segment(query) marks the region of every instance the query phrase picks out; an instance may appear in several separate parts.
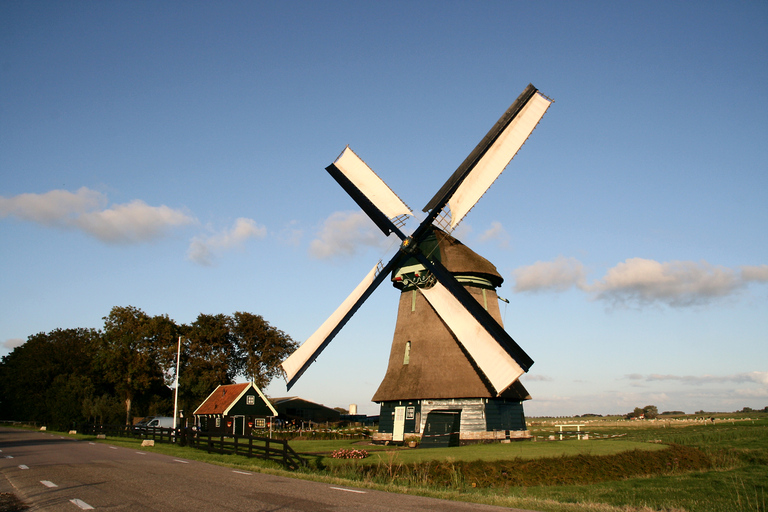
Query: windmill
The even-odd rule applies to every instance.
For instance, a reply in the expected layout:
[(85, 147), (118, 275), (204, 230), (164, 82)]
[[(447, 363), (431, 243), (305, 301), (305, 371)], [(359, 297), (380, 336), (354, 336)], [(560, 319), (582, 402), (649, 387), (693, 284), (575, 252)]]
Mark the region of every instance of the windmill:
[[(389, 276), (401, 291), (397, 325), (387, 375), (373, 399), (381, 405), (378, 441), (402, 441), (407, 433), (436, 439), (444, 432), (467, 441), (527, 436), (521, 401), (530, 398), (518, 380), (534, 362), (502, 327), (495, 290), (502, 282), (494, 266), (449, 235), (507, 166), (546, 112), (552, 101), (529, 84), (424, 208), (426, 216), (409, 237), (401, 231), (412, 211), (349, 147), (326, 169), (387, 237), (392, 233), (402, 241), (399, 249), (384, 266), (380, 260), (341, 305), (282, 365), (289, 390), (376, 288)], [(452, 365), (442, 366), (429, 360), (445, 354)], [(404, 371), (397, 371), (397, 354), (401, 354)], [(447, 268), (443, 261), (462, 262), (459, 267)], [(433, 389), (446, 388), (438, 393), (423, 388), (430, 383)], [(406, 319), (409, 306), (418, 316)], [(421, 326), (421, 334), (411, 332), (416, 324)]]

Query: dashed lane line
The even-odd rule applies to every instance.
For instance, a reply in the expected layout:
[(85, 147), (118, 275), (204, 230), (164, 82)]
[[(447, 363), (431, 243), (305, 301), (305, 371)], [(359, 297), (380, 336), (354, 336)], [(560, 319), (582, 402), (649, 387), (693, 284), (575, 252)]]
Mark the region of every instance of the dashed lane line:
[(44, 481), (40, 481), (43, 485), (47, 487), (52, 488), (58, 487), (58, 485), (52, 482), (47, 480), (42, 480)]
[(93, 507), (87, 503), (79, 499), (73, 499), (69, 501), (80, 508), (80, 509), (85, 510), (90, 510), (95, 508)]
[(367, 492), (359, 490), (351, 489), (336, 487), (330, 487), (330, 489), (341, 491), (355, 493), (364, 494)]

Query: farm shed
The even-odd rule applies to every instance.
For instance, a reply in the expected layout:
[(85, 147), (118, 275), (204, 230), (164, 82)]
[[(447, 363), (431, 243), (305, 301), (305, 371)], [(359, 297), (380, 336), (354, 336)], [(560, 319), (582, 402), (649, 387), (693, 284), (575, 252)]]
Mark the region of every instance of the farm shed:
[(340, 412), (326, 406), (296, 397), (284, 397), (272, 399), (272, 403), (277, 411), (279, 418), (289, 423), (293, 423), (299, 425), (303, 422), (308, 423), (331, 423), (340, 421), (341, 416)]
[(277, 416), (277, 412), (270, 402), (257, 386), (252, 383), (240, 383), (242, 384), (219, 385), (209, 396), (194, 412), (195, 424), (200, 431), (212, 433), (245, 435), (249, 434), (252, 428), (266, 428), (269, 418)]

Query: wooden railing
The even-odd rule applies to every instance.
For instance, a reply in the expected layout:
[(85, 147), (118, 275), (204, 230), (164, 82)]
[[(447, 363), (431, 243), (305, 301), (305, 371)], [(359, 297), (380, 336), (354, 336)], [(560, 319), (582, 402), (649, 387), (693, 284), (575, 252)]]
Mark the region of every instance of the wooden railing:
[(254, 436), (243, 436), (235, 435), (231, 436), (217, 435), (205, 433), (197, 433), (193, 436), (187, 438), (187, 444), (196, 448), (216, 453), (240, 455), (248, 457), (254, 457), (281, 462), (286, 468), (294, 469), (306, 465), (306, 461), (299, 456), (289, 445), (288, 441)]
[(287, 440), (275, 439), (253, 436), (211, 434), (197, 431), (191, 428), (171, 428), (116, 425), (94, 425), (81, 425), (80, 432), (87, 435), (142, 438), (151, 439), (157, 442), (176, 442), (182, 446), (186, 445), (194, 448), (222, 454), (232, 454), (258, 458), (275, 461), (290, 469), (295, 469), (306, 465), (306, 461), (295, 452), (289, 445)]

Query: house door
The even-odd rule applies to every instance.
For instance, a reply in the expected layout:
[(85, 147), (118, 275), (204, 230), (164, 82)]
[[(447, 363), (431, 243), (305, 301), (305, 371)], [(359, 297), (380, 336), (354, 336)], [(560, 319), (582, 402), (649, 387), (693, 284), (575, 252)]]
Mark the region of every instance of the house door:
[(406, 408), (403, 406), (401, 407), (395, 407), (395, 413), (393, 431), (393, 441), (397, 441), (402, 442), (404, 439), (404, 435), (405, 413)]
[(238, 435), (245, 435), (245, 416), (234, 416), (234, 425), (233, 434)]

